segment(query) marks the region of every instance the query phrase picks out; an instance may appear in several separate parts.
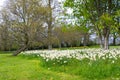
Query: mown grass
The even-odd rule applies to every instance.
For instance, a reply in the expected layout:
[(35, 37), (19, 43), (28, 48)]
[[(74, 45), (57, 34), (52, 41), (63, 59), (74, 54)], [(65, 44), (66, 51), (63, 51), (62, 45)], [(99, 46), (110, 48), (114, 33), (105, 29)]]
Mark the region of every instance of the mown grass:
[(11, 56), (11, 54), (0, 54), (0, 80), (84, 80), (84, 78), (80, 77), (80, 76), (68, 74), (63, 72), (58, 72), (49, 70), (41, 66), (40, 67), (41, 63), (40, 60), (38, 58), (18, 56), (16, 57)]

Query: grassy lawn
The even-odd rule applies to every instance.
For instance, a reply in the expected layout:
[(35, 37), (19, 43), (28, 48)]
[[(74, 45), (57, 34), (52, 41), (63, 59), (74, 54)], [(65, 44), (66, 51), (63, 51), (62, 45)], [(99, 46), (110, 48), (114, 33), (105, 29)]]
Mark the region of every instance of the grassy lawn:
[[(0, 80), (120, 80), (120, 59), (114, 60), (115, 61), (113, 64), (112, 59), (101, 60), (91, 61), (89, 59), (85, 59), (80, 61), (75, 59), (69, 59), (63, 58), (63, 60), (59, 62), (57, 62), (57, 60), (50, 60), (46, 62), (45, 60), (40, 57), (37, 57), (33, 55), (25, 56), (27, 55), (20, 55), (16, 57), (11, 56), (10, 52), (0, 52)], [(69, 63), (64, 63), (64, 61), (66, 61)], [(63, 62), (62, 65), (60, 62)]]
[(84, 80), (85, 78), (80, 77), (80, 76), (68, 74), (63, 72), (58, 72), (47, 70), (47, 69), (40, 66), (40, 60), (36, 58), (30, 58), (18, 56), (16, 57), (9, 56), (12, 54), (0, 54), (0, 80)]
[[(66, 48), (68, 47), (61, 48), (59, 49), (61, 50), (67, 50), (65, 49), (69, 50), (67, 49), (71, 50), (76, 49), (81, 49), (92, 48), (96, 48), (96, 49), (100, 48), (100, 45), (94, 45), (92, 46), (87, 46), (75, 47), (70, 47)], [(120, 46), (110, 46), (109, 45), (110, 49), (115, 48), (120, 48)], [(58, 49), (60, 48), (55, 48), (53, 49)]]

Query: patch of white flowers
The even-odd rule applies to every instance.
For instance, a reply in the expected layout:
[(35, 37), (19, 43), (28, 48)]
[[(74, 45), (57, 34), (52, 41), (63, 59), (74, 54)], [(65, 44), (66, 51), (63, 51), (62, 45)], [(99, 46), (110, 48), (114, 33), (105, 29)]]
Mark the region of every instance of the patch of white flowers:
[(45, 59), (47, 60), (45, 61), (56, 59), (62, 60), (63, 57), (70, 58), (75, 58), (79, 60), (81, 60), (85, 58), (87, 58), (91, 60), (102, 59), (110, 58), (111, 59), (116, 59), (120, 57), (120, 49), (112, 49), (108, 50), (96, 49), (92, 48), (94, 49), (82, 49), (68, 50), (41, 50), (27, 51), (21, 53), (26, 55), (33, 54), (37, 54), (35, 55), (40, 56), (44, 58)]

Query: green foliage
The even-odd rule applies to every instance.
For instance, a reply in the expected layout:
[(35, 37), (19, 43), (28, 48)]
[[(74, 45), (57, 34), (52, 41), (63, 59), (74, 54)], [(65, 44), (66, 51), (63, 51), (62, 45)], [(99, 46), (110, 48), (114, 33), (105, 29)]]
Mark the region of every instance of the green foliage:
[(64, 4), (64, 6), (71, 7), (75, 6), (74, 5), (74, 0), (66, 0)]
[[(117, 28), (118, 28), (116, 25), (115, 16), (117, 19), (120, 15), (119, 7), (118, 3), (119, 5), (119, 0), (114, 1), (116, 0), (111, 1), (113, 2), (108, 2), (108, 0), (99, 1), (97, 0), (84, 0), (86, 1), (80, 0), (72, 0), (71, 2), (68, 0), (66, 0), (64, 4), (65, 7), (69, 7), (73, 9), (73, 13), (75, 17), (76, 18), (79, 20), (75, 22), (78, 24), (82, 24), (80, 23), (85, 22), (84, 25), (85, 28), (86, 25), (85, 24), (89, 24), (86, 22), (90, 22), (94, 27), (90, 27), (90, 29), (94, 28), (94, 30), (98, 33), (104, 33), (100, 31), (102, 31), (102, 28), (103, 30), (106, 26), (106, 25), (110, 27), (112, 28), (110, 30), (112, 31), (113, 30), (117, 32)], [(116, 15), (116, 16), (114, 15), (115, 13)], [(95, 29), (98, 28), (97, 30)], [(104, 23), (105, 25), (103, 25)]]
[(90, 29), (89, 27), (83, 26), (79, 26), (75, 25), (77, 26), (72, 25), (74, 26), (70, 25), (65, 25), (67, 26), (62, 26), (62, 32), (80, 32), (81, 34), (88, 33)]
[(102, 23), (107, 25), (108, 26), (109, 26), (113, 24), (114, 24), (114, 22), (112, 18), (112, 16), (107, 13), (104, 13), (100, 18), (100, 19)]
[(117, 11), (117, 16), (119, 16), (120, 18), (120, 10)]

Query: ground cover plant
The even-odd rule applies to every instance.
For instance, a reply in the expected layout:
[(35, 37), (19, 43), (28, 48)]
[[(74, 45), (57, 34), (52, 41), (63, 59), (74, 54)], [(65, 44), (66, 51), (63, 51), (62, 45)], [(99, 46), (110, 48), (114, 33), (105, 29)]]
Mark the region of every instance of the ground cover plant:
[(23, 52), (24, 56), (31, 56), (35, 57), (35, 56), (40, 58), (41, 63), (40, 67), (41, 66), (48, 70), (58, 72), (62, 72), (67, 74), (81, 76), (86, 79), (91, 80), (105, 80), (103, 79), (110, 80), (115, 80), (120, 79), (120, 50), (118, 49), (105, 50), (97, 49), (77, 49), (75, 50), (51, 50), (35, 51), (31, 51)]

